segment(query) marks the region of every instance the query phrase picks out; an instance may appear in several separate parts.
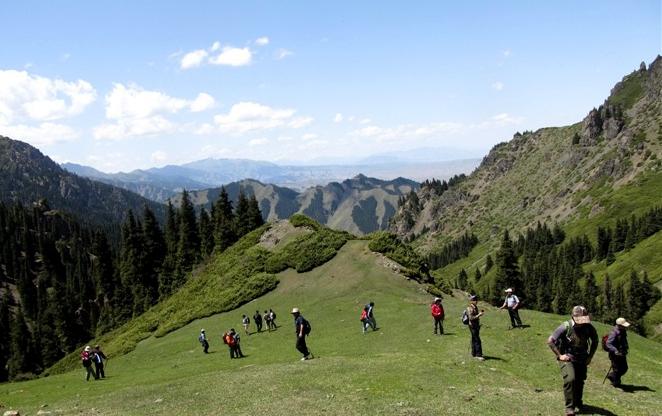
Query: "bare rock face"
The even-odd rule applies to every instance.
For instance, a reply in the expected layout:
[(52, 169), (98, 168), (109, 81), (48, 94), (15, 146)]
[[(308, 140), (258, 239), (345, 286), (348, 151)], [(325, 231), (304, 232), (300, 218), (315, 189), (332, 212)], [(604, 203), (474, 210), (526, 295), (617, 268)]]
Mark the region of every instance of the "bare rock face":
[(623, 121), (614, 118), (610, 118), (605, 120), (602, 127), (604, 132), (605, 139), (610, 140), (616, 137), (621, 130), (623, 126)]
[(589, 113), (584, 120), (582, 126), (582, 131), (581, 135), (583, 144), (586, 145), (595, 145), (597, 142), (599, 137), (602, 132), (602, 119), (600, 113), (597, 109), (592, 109)]

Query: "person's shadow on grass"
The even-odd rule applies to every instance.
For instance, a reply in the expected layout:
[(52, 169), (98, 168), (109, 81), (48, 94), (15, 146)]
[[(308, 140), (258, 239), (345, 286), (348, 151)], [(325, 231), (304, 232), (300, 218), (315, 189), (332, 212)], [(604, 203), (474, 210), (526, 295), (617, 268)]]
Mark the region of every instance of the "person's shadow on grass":
[(505, 361), (505, 360), (499, 357), (484, 355), (483, 354), (483, 358), (487, 361), (491, 360), (500, 361)]
[(625, 384), (621, 384), (618, 388), (627, 393), (634, 393), (638, 391), (643, 391), (656, 392), (656, 390), (654, 390), (647, 386), (629, 385)]
[(589, 405), (584, 405), (577, 414), (591, 415), (614, 416), (619, 416), (614, 413), (606, 409), (600, 407)]

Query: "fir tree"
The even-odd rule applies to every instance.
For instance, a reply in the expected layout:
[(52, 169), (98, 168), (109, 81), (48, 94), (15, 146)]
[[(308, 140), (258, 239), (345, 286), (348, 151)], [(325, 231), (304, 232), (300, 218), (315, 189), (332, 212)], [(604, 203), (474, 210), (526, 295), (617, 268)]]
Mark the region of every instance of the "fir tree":
[(177, 247), (177, 263), (173, 290), (178, 288), (184, 283), (186, 274), (191, 271), (193, 267), (199, 260), (200, 248), (200, 243), (198, 233), (198, 229), (194, 207), (189, 198), (188, 192), (185, 189), (182, 194), (182, 199), (179, 214), (179, 239)]
[(485, 274), (486, 274), (490, 271), (494, 264), (493, 260), (490, 254), (488, 254), (486, 258), (485, 270)]
[(236, 235), (240, 238), (246, 234), (250, 231), (251, 220), (249, 210), (249, 201), (241, 188), (240, 190), (235, 211), (235, 229)]
[(264, 221), (259, 206), (258, 202), (255, 196), (256, 195), (252, 195), (248, 202), (248, 208), (247, 213), (249, 229), (251, 231), (263, 225)]
[(207, 211), (203, 208), (201, 208), (199, 218), (199, 233), (201, 245), (201, 252), (204, 257), (209, 256), (212, 252), (214, 248), (214, 230), (212, 222)]
[(479, 268), (476, 268), (474, 275), (474, 280), (477, 284), (479, 282), (482, 277), (482, 275)]
[(10, 305), (9, 291), (6, 291), (2, 297), (0, 297), (0, 334), (4, 334), (0, 338), (0, 383), (9, 380), (8, 367), (8, 363), (10, 356), (11, 337), (10, 314), (9, 304)]
[(159, 298), (162, 299), (171, 294), (173, 285), (175, 271), (177, 263), (177, 250), (179, 239), (179, 235), (178, 216), (170, 200), (168, 200), (166, 212), (166, 217), (164, 237), (165, 245), (165, 255), (163, 264), (159, 278)]
[(590, 313), (595, 314), (599, 314), (597, 306), (597, 299), (599, 295), (599, 290), (596, 284), (595, 279), (593, 273), (588, 273), (585, 280), (585, 284), (582, 296), (582, 303), (587, 309)]
[(32, 335), (29, 330), (23, 312), (22, 307), (19, 306), (11, 326), (10, 337), (11, 341), (10, 348), (10, 358), (8, 362), (8, 370), (10, 378), (14, 378), (18, 375), (26, 373), (30, 373), (37, 370), (32, 359), (34, 356)]
[(462, 290), (467, 290), (468, 288), (468, 276), (465, 270), (463, 269), (462, 268), (458, 275), (457, 282), (457, 287)]
[(143, 302), (146, 309), (156, 303), (159, 297), (159, 285), (160, 275), (165, 257), (165, 253), (166, 245), (163, 234), (154, 214), (146, 204), (144, 208), (142, 227), (142, 258), (143, 268), (142, 283), (145, 288), (145, 296)]
[(501, 295), (502, 291), (509, 287), (514, 289), (516, 293), (522, 293), (518, 266), (511, 239), (507, 230), (505, 230), (500, 248), (496, 256), (496, 262), (495, 287), (491, 297), (490, 302), (494, 304), (498, 303), (501, 299)]
[(214, 223), (214, 228), (215, 248), (221, 252), (231, 246), (236, 240), (236, 235), (234, 231), (234, 222), (235, 222), (232, 204), (224, 187), (222, 187), (219, 197), (212, 209), (212, 219)]

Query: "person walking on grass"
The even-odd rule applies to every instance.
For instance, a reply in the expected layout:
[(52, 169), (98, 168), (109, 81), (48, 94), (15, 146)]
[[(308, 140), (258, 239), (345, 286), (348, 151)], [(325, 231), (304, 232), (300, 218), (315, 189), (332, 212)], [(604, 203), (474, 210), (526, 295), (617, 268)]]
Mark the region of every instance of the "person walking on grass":
[(620, 317), (616, 320), (616, 324), (608, 334), (606, 342), (604, 343), (605, 347), (608, 351), (609, 358), (611, 362), (611, 370), (607, 376), (613, 386), (618, 388), (621, 384), (621, 377), (628, 371), (627, 356), (629, 348), (627, 337), (627, 330), (630, 324), (625, 318)]
[(484, 314), (484, 310), (479, 310), (477, 305), (478, 297), (475, 295), (471, 295), (469, 299), (469, 304), (465, 311), (468, 318), (468, 324), (471, 335), (471, 356), (480, 361), (484, 361), (482, 349), (482, 343), (480, 337), (480, 317)]
[(86, 381), (89, 381), (91, 375), (96, 381), (97, 377), (92, 369), (93, 355), (94, 354), (90, 346), (88, 344), (80, 354), (82, 364), (86, 371)]
[(362, 333), (365, 334), (370, 326), (370, 324), (368, 314), (368, 306), (364, 306), (361, 314), (360, 319), (362, 327)]
[(240, 333), (236, 332), (234, 328), (231, 328), (230, 333), (230, 334), (234, 339), (234, 354), (235, 358), (243, 358), (245, 357), (242, 351), (241, 352), (240, 339)]
[(203, 349), (203, 351), (206, 355), (208, 353), (209, 345), (206, 335), (204, 328), (203, 330), (202, 328), (199, 336), (198, 339)]
[(583, 389), (587, 374), (587, 370), (598, 346), (598, 338), (597, 333), (591, 322), (589, 314), (585, 307), (580, 305), (573, 307), (570, 320), (562, 323), (551, 335), (548, 339), (548, 345), (555, 355), (558, 362), (563, 380), (563, 388), (565, 403), (565, 414), (574, 416), (576, 411), (583, 407)]
[(520, 305), (520, 301), (518, 297), (514, 294), (512, 288), (505, 289), (506, 297), (503, 304), (500, 309), (507, 309), (510, 317), (511, 323), (511, 328), (515, 328), (522, 327), (522, 323), (519, 314), (518, 310)]
[(368, 321), (374, 332), (378, 329), (376, 322), (376, 319), (374, 315), (374, 309), (375, 303), (371, 301), (370, 303), (365, 306), (368, 308), (367, 313), (368, 317)]
[(303, 361), (314, 358), (313, 354), (309, 350), (306, 344), (306, 337), (310, 332), (310, 325), (308, 321), (300, 314), (299, 308), (293, 308), (291, 313), (294, 318), (296, 338), (296, 348), (303, 356), (300, 360)]
[(244, 314), (242, 316), (242, 325), (247, 335), (250, 335), (248, 330), (250, 323), (250, 318)]
[(439, 330), (439, 335), (443, 335), (444, 332), (443, 327), (444, 313), (444, 309), (441, 303), (441, 298), (436, 297), (431, 305), (431, 314), (433, 318), (434, 322), (434, 334), (436, 335)]
[(232, 359), (236, 358), (236, 350), (235, 346), (236, 340), (233, 334), (232, 335), (232, 331), (233, 330), (224, 332), (222, 336), (224, 344), (228, 345), (230, 356), (231, 360)]
[(275, 330), (277, 327), (277, 325), (275, 321), (276, 317), (276, 313), (271, 309), (269, 309), (269, 316), (270, 320), (269, 321), (272, 328), (273, 329)]
[(258, 333), (262, 331), (262, 324), (263, 322), (261, 314), (260, 315), (259, 310), (256, 310), (255, 314), (253, 317), (254, 322), (256, 326), (256, 330)]
[(270, 314), (269, 312), (265, 310), (264, 312), (263, 319), (268, 331), (271, 331), (271, 319)]
[(96, 345), (93, 350), (94, 356), (93, 361), (95, 368), (95, 374), (97, 379), (101, 378), (105, 378), (104, 365), (104, 361), (108, 359), (105, 354), (101, 350), (99, 345)]

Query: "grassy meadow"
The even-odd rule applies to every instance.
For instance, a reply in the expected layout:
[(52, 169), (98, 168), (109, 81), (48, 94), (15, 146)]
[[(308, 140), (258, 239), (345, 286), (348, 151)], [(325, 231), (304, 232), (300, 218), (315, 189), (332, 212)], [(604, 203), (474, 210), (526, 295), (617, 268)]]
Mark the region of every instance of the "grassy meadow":
[[(246, 415), (353, 415), (380, 414), (397, 415), (470, 414), (495, 415), (554, 415), (563, 413), (561, 379), (556, 364), (544, 341), (564, 317), (523, 310), (521, 315), (528, 329), (508, 330), (508, 313), (486, 306), (482, 335), (486, 362), (475, 361), (469, 355), (469, 332), (459, 321), (465, 299), (449, 297), (443, 300), (447, 315), (445, 336), (433, 336), (429, 308), (430, 296), (418, 285), (380, 265), (379, 257), (367, 248), (368, 241), (349, 241), (331, 261), (304, 274), (290, 269), (277, 275), (280, 282), (275, 290), (233, 311), (199, 319), (160, 338), (148, 337), (127, 355), (109, 358), (106, 380), (85, 382), (83, 368), (27, 382), (0, 385), (0, 410), (18, 409), (22, 415), (48, 411), (52, 414), (113, 415), (214, 415), (223, 414)], [(630, 372), (623, 379), (630, 387), (628, 391), (617, 390), (601, 382), (609, 366), (606, 353), (599, 351), (589, 371), (584, 401), (593, 407), (594, 415), (655, 415), (662, 406), (662, 349), (659, 344), (631, 334)], [(231, 327), (241, 331), (241, 313), (251, 314), (272, 307), (278, 315), (276, 332), (242, 335), (242, 349), (247, 358), (231, 360), (219, 334)], [(308, 343), (316, 358), (302, 363), (296, 350), (292, 319), (288, 312), (297, 305), (313, 327)], [(375, 313), (380, 330), (362, 335), (358, 318), (361, 306), (372, 299), (376, 303)], [(210, 339), (210, 355), (203, 354), (196, 338), (201, 328), (205, 328)], [(597, 324), (600, 336), (608, 327)]]

